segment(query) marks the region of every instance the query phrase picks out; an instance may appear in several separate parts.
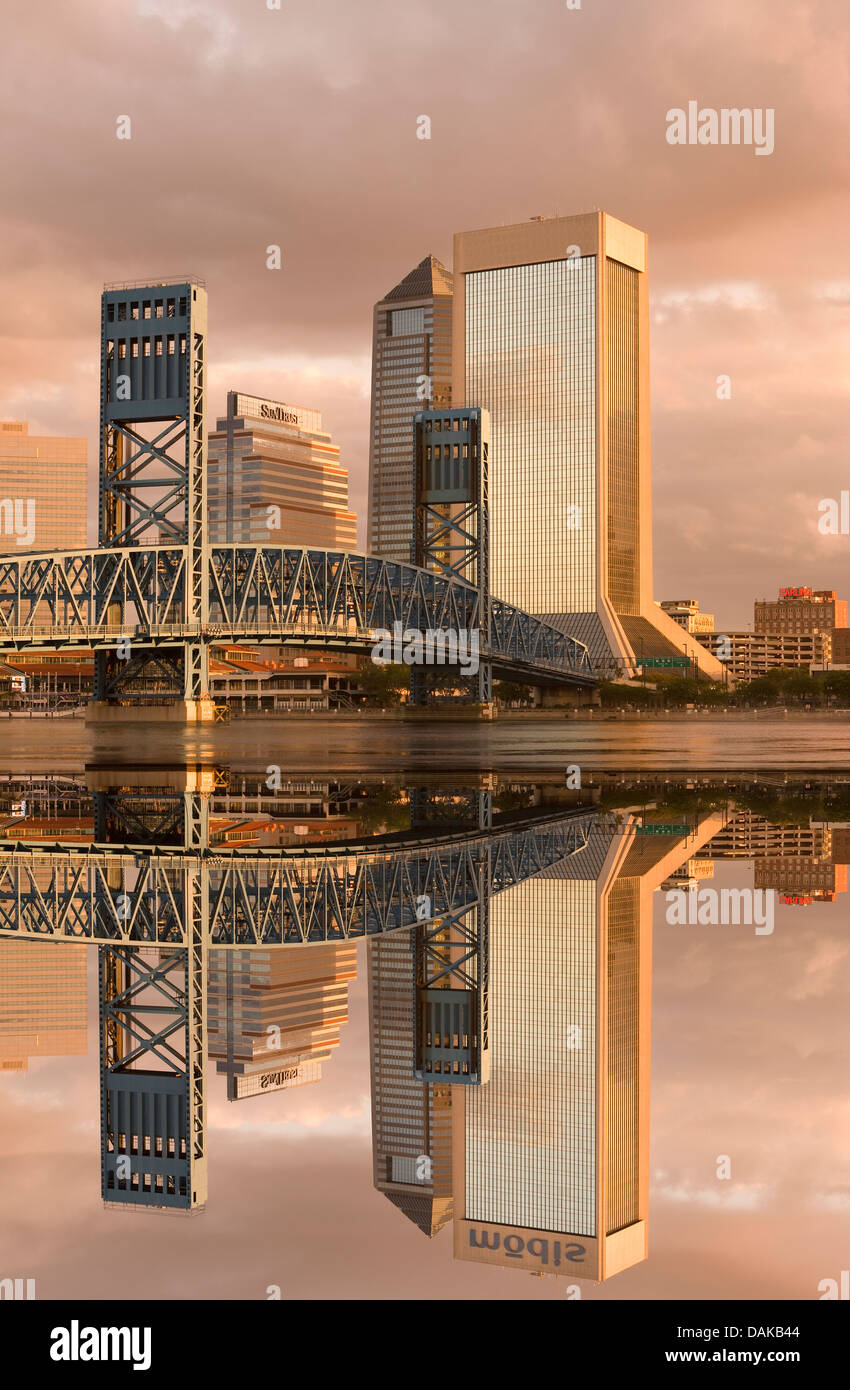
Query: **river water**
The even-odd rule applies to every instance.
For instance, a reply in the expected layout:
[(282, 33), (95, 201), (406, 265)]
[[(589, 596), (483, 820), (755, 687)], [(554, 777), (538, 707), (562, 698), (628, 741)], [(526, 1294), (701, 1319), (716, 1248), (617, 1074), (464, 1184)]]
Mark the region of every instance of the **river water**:
[[(627, 794), (616, 832), (541, 871), (532, 854), (514, 886), (492, 882), (487, 947), (489, 1076), (482, 1086), (453, 1085), (449, 1113), (423, 1120), (422, 1083), (413, 1080), (415, 929), (327, 946), (229, 951), (211, 944), (204, 975), (208, 1020), (204, 1120), (208, 1184), (205, 1206), (181, 1222), (160, 1209), (101, 1202), (102, 1118), (98, 957), (111, 946), (0, 938), (0, 1228), (5, 1232), (1, 1276), (33, 1278), (38, 1299), (434, 1299), (544, 1300), (673, 1298), (816, 1299), (821, 1280), (840, 1277), (850, 1246), (847, 1002), (850, 986), (847, 825), (768, 825), (750, 810), (736, 831), (734, 795), (711, 811)], [(841, 771), (850, 771), (850, 720), (729, 717), (696, 720), (552, 721), (248, 720), (202, 728), (97, 728), (69, 719), (0, 721), (0, 775), (79, 774), (92, 763), (106, 767), (143, 768), (179, 768), (202, 761), (263, 779), (269, 766), (326, 781), (393, 778), (421, 792), (442, 782), (450, 802), (469, 771), (562, 773), (566, 763), (601, 771)], [(10, 921), (26, 895), (36, 926), (86, 920), (88, 888), (76, 900), (77, 917), (57, 908), (78, 843), (55, 855), (47, 842), (32, 876), (15, 827), (0, 867), (0, 909)], [(611, 1279), (552, 1267), (562, 1242), (582, 1246), (590, 1268), (601, 1180), (646, 1242)], [(723, 894), (773, 894), (770, 918), (683, 920), (669, 906), (679, 883), (723, 906)], [(270, 1088), (228, 1099), (231, 1038), (241, 1034), (250, 1067), (266, 1068)], [(133, 889), (135, 870), (115, 860), (91, 891), (101, 913)], [(138, 958), (151, 972), (188, 953), (145, 946)], [(271, 1065), (263, 1060), (269, 1022), (289, 1040)], [(603, 1137), (603, 1117), (632, 1116), (612, 1149)], [(227, 984), (227, 958), (247, 971), (254, 956), (258, 977)], [(27, 797), (35, 834), (39, 792), (6, 788), (6, 798)], [(416, 1166), (437, 1166), (427, 1194), (415, 1188)], [(597, 1102), (601, 1081), (624, 1103), (606, 1112)], [(354, 894), (351, 877), (336, 884), (343, 910)], [(192, 860), (194, 880), (224, 870)], [(480, 1240), (506, 1241), (492, 1261)], [(255, 898), (261, 913), (274, 898), (265, 888)], [(587, 1050), (566, 1040), (578, 1025)], [(48, 810), (46, 838), (59, 834)]]
[(330, 718), (241, 720), (230, 724), (188, 728), (141, 724), (122, 729), (86, 725), (82, 719), (0, 720), (0, 771), (76, 771), (87, 762), (109, 760), (139, 763), (217, 761), (256, 767), (274, 764), (295, 770), (342, 772), (428, 770), (454, 775), (465, 769), (556, 769), (569, 762), (593, 769), (712, 769), (719, 770), (850, 769), (850, 718), (734, 717), (720, 715), (715, 719), (654, 719), (627, 721), (445, 721), (358, 720)]

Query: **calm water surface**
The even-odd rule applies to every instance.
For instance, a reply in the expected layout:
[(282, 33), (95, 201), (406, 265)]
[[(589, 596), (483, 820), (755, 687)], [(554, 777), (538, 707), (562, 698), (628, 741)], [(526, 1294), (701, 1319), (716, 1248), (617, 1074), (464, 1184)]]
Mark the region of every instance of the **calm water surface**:
[(249, 720), (193, 729), (138, 725), (128, 730), (96, 729), (77, 719), (0, 721), (0, 764), (6, 771), (38, 769), (72, 771), (93, 758), (144, 762), (216, 759), (255, 767), (273, 763), (289, 768), (345, 772), (429, 769), (454, 774), (461, 769), (557, 768), (568, 762), (601, 769), (850, 769), (850, 718), (780, 718), (734, 719), (721, 716), (712, 720), (578, 721), (470, 723), (464, 722), (415, 723), (339, 720)]

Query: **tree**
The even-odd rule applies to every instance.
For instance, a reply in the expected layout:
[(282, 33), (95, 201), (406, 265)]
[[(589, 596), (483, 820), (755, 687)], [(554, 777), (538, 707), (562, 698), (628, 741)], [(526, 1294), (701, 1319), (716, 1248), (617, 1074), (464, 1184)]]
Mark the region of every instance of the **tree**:
[(388, 707), (400, 703), (402, 692), (409, 690), (410, 676), (410, 668), (403, 664), (370, 662), (358, 674), (358, 686), (366, 694), (368, 704), (378, 707)]
[(512, 704), (529, 705), (532, 701), (532, 687), (521, 683), (504, 681), (494, 683), (493, 691), (495, 699), (504, 704)]

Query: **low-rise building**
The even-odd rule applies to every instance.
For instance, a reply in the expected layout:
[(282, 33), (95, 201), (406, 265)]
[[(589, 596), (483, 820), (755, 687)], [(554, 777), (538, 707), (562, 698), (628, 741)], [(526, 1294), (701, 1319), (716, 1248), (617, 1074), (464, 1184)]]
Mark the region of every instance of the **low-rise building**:
[(692, 634), (710, 633), (714, 631), (715, 622), (714, 615), (709, 613), (701, 613), (699, 609), (699, 601), (694, 599), (661, 601), (659, 605), (665, 613), (685, 631)]
[(831, 636), (827, 633), (770, 634), (738, 630), (697, 634), (697, 640), (709, 650), (726, 667), (735, 682), (749, 682), (775, 669), (798, 669), (808, 671), (812, 665), (829, 663), (832, 653)]
[(831, 634), (836, 627), (846, 628), (848, 619), (846, 600), (839, 600), (835, 590), (818, 591), (804, 586), (781, 588), (777, 600), (757, 600), (754, 604), (754, 620), (753, 625), (755, 632), (776, 635), (799, 635), (809, 633), (822, 633)]
[(356, 708), (365, 699), (357, 684), (358, 669), (345, 657), (314, 655), (284, 659), (275, 659), (247, 650), (230, 647), (224, 651), (214, 648), (210, 661), (210, 689), (214, 701), (238, 712), (308, 712)]

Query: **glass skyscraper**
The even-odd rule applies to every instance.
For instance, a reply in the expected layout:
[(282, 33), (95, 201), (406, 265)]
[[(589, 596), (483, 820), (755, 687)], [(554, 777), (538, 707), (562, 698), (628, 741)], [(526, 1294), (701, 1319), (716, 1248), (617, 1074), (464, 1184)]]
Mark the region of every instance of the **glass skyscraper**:
[(491, 416), (490, 481), (491, 592), (496, 596), (549, 620), (586, 644), (597, 666), (632, 670), (641, 657), (689, 656), (707, 674), (722, 677), (720, 665), (652, 601), (647, 250), (645, 234), (601, 212), (457, 234), (455, 238), (452, 395), (455, 403), (486, 408)]
[(454, 1156), (454, 1255), (461, 1260), (560, 1276), (604, 1280), (646, 1259), (648, 1240), (650, 1035), (653, 891), (723, 825), (721, 814), (707, 814), (689, 836), (644, 834), (636, 819), (620, 824), (603, 818), (593, 827), (586, 846), (557, 865), (495, 896), (490, 909), (490, 1080), (482, 1087), (456, 1087), (453, 1096)]

